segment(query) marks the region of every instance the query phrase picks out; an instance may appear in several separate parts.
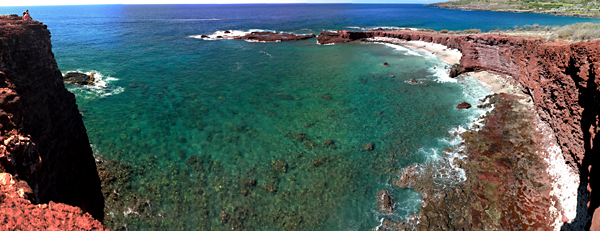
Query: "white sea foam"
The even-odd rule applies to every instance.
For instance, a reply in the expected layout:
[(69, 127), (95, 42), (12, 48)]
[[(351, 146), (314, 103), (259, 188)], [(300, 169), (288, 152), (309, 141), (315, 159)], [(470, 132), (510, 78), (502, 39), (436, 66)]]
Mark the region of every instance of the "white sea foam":
[(73, 72), (84, 73), (88, 75), (93, 75), (94, 79), (94, 84), (92, 85), (76, 86), (78, 87), (69, 88), (70, 91), (79, 96), (81, 96), (87, 99), (103, 98), (108, 96), (117, 94), (122, 93), (125, 89), (122, 87), (115, 87), (112, 83), (118, 80), (116, 77), (106, 76), (97, 71), (87, 71), (75, 70), (62, 73), (64, 77), (65, 73)]
[(562, 216), (565, 216), (569, 221), (569, 223), (573, 222), (577, 215), (578, 198), (579, 176), (572, 168), (567, 165), (560, 147), (557, 143), (555, 136), (550, 126), (536, 117), (536, 131), (543, 135), (545, 141), (543, 145), (543, 153), (541, 154), (548, 165), (548, 173), (552, 178), (554, 182), (552, 184), (553, 188), (549, 194), (557, 197), (561, 210), (559, 211), (556, 205), (550, 208), (550, 210), (556, 217), (554, 224), (554, 230), (561, 230), (562, 224)]
[(424, 55), (419, 52), (420, 51), (412, 50), (410, 49), (401, 45), (394, 44), (383, 42), (374, 42), (374, 43), (383, 45), (394, 48), (394, 49), (399, 51), (403, 51), (406, 55), (419, 56), (423, 57)]
[(169, 19), (172, 21), (219, 21), (224, 19), (213, 18), (210, 18), (208, 19)]
[(408, 30), (406, 29), (414, 30), (418, 30), (415, 28), (400, 27), (392, 26), (373, 26), (369, 27), (363, 27), (359, 29), (368, 30), (380, 30), (378, 29), (387, 30)]
[[(236, 37), (241, 37), (249, 34), (253, 32), (276, 32), (271, 30), (255, 29), (251, 29), (249, 30), (232, 30), (224, 31), (226, 30), (221, 31), (217, 31), (212, 34), (208, 35), (192, 35), (188, 37), (193, 38), (207, 40), (230, 39), (234, 39)], [(208, 36), (206, 37), (202, 38), (204, 37), (202, 36)], [(225, 32), (229, 32), (230, 33), (225, 33)]]
[(454, 78), (449, 77), (450, 69), (446, 63), (440, 60), (434, 67), (429, 67), (429, 71), (433, 73), (432, 76), (436, 77), (435, 80), (436, 82), (445, 83), (451, 83), (456, 82), (458, 81)]

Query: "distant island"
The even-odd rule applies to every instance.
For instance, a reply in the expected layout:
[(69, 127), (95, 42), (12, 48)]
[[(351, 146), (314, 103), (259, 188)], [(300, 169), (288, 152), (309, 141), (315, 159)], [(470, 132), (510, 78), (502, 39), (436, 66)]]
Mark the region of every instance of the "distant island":
[(487, 11), (510, 12), (517, 12), (536, 13), (551, 14), (561, 16), (579, 17), (600, 18), (600, 2), (587, 0), (577, 1), (564, 1), (524, 0), (452, 0), (450, 1), (428, 4), (434, 6), (441, 8), (467, 10)]

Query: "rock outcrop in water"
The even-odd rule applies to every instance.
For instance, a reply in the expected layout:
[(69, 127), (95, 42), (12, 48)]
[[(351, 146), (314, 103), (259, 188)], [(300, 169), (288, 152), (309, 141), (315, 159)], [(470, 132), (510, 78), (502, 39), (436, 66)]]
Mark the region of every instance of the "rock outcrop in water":
[(23, 21), (20, 17), (0, 16), (0, 142), (0, 199), (0, 215), (2, 227), (28, 230), (39, 229), (78, 229), (83, 230), (104, 229), (100, 222), (104, 216), (104, 201), (100, 188), (100, 183), (93, 156), (82, 118), (78, 111), (74, 95), (66, 90), (51, 48), (50, 33), (42, 23), (34, 21)]
[(244, 36), (233, 38), (236, 39), (240, 39), (249, 41), (264, 42), (274, 42), (291, 41), (307, 39), (316, 37), (314, 34), (310, 35), (299, 35), (286, 33), (264, 32), (252, 32)]
[(207, 35), (193, 36), (193, 37), (212, 40), (213, 39), (226, 39), (245, 40), (251, 42), (276, 42), (291, 41), (302, 40), (317, 37), (313, 34), (309, 35), (301, 35), (288, 33), (270, 32), (254, 32), (239, 34), (241, 33), (233, 33), (229, 31), (218, 31), (217, 35), (205, 36)]
[(600, 130), (600, 86), (600, 41), (582, 42), (571, 44), (564, 42), (545, 42), (543, 38), (527, 37), (513, 37), (501, 35), (475, 35), (461, 36), (411, 31), (341, 31), (337, 33), (323, 33), (318, 37), (319, 44), (332, 44), (377, 37), (388, 37), (437, 43), (462, 52), (461, 64), (454, 67), (451, 74), (455, 76), (465, 72), (487, 70), (512, 76), (514, 81), (522, 86), (522, 90), (533, 98), (535, 109), (543, 121), (552, 127), (567, 163), (581, 175), (581, 188), (586, 188), (591, 194), (591, 199), (588, 205), (590, 214), (600, 206), (600, 184), (594, 182), (600, 181), (600, 161), (597, 156), (600, 151), (600, 136), (596, 136)]
[(71, 83), (79, 85), (93, 85), (94, 83), (94, 72), (90, 75), (74, 72), (69, 72), (63, 76), (63, 81), (69, 83)]

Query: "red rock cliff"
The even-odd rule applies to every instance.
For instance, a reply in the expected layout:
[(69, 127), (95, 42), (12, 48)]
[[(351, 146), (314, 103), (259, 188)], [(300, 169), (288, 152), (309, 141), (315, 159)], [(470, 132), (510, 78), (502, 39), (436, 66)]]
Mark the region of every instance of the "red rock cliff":
[[(51, 49), (50, 33), (42, 23), (32, 21), (28, 22), (5, 16), (0, 18), (0, 177), (0, 186), (4, 194), (0, 196), (2, 224), (5, 228), (36, 229), (53, 227), (63, 229), (75, 228), (67, 225), (78, 219), (88, 220), (90, 226), (81, 226), (82, 229), (103, 227), (100, 223), (84, 213), (88, 213), (95, 218), (102, 221), (104, 214), (104, 201), (100, 188), (100, 183), (91, 149), (82, 118), (78, 111), (74, 95), (66, 90)], [(55, 225), (44, 226), (40, 221), (43, 217), (58, 219), (63, 226)], [(24, 219), (28, 226), (21, 224), (11, 226), (17, 219)], [(34, 219), (31, 214), (43, 214)], [(39, 204), (51, 204), (35, 206), (30, 203)], [(60, 221), (61, 212), (64, 219)]]
[(537, 111), (541, 118), (551, 125), (568, 164), (578, 171), (592, 196), (589, 205), (590, 212), (600, 206), (600, 186), (597, 182), (600, 178), (600, 136), (596, 136), (600, 130), (599, 124), (600, 74), (600, 41), (584, 42), (569, 44), (562, 42), (550, 43), (541, 38), (527, 37), (515, 37), (499, 35), (479, 35), (457, 36), (433, 33), (409, 31), (342, 31), (338, 33), (322, 33), (319, 37), (319, 44), (339, 43), (375, 37), (390, 37), (408, 40), (417, 40), (441, 44), (462, 51), (461, 65), (454, 68), (450, 75), (454, 76), (467, 71), (489, 70), (510, 75), (523, 87), (523, 91), (532, 96)]

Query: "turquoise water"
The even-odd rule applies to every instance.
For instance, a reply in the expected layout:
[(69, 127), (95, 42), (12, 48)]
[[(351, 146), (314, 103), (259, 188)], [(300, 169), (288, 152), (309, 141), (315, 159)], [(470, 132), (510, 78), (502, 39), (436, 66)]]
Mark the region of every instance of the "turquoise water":
[[(444, 63), (430, 55), (387, 45), (354, 43), (331, 46), (318, 46), (315, 39), (281, 43), (254, 43), (230, 40), (199, 40), (189, 36), (213, 33), (218, 30), (242, 30), (259, 29), (303, 33), (310, 33), (355, 27), (413, 27), (451, 30), (477, 28), (485, 30), (506, 29), (525, 24), (558, 25), (595, 20), (540, 15), (487, 12), (464, 12), (413, 5), (164, 5), (158, 6), (86, 6), (28, 7), (33, 18), (45, 22), (52, 33), (53, 50), (61, 71), (95, 72), (100, 82), (94, 87), (66, 86), (76, 96), (94, 151), (105, 158), (117, 160), (129, 166), (130, 182), (110, 194), (122, 201), (122, 209), (107, 208), (106, 224), (113, 229), (207, 230), (367, 230), (376, 227), (384, 217), (400, 222), (419, 209), (420, 195), (413, 190), (396, 188), (390, 184), (405, 166), (437, 160), (444, 146), (455, 144), (450, 133), (460, 127), (466, 127), (481, 112), (476, 109), (461, 111), (455, 109), (456, 104), (465, 101), (474, 104), (489, 91), (472, 80), (448, 80)], [(376, 207), (376, 192), (382, 189), (389, 190), (395, 201), (394, 214), (380, 214)], [(21, 8), (1, 8), (1, 14), (22, 12)], [(373, 151), (363, 149), (365, 143), (374, 143)], [(415, 78), (422, 83), (413, 85), (406, 82)]]

